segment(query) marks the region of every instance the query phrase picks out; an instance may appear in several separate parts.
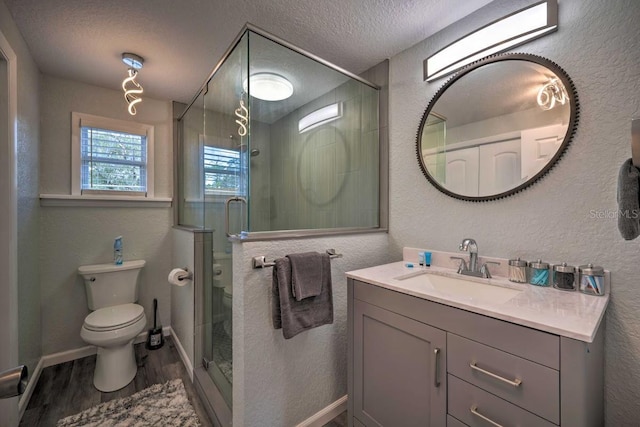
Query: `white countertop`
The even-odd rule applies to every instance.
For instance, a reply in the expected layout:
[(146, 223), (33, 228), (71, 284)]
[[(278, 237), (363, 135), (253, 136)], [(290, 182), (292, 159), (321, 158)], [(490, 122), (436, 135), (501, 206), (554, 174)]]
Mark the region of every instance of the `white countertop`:
[[(405, 267), (406, 261), (403, 261), (347, 272), (347, 277), (398, 292), (521, 325), (586, 342), (592, 342), (605, 312), (609, 299), (609, 294), (598, 296), (587, 295), (577, 291), (573, 292), (558, 290), (552, 287), (540, 287), (527, 284), (517, 284), (500, 277), (489, 279), (483, 279), (459, 275), (452, 269), (440, 267), (418, 267), (416, 262), (413, 268)], [(427, 281), (419, 284), (396, 279), (407, 274), (420, 272), (427, 269), (430, 274), (440, 275), (522, 290), (519, 294), (504, 303), (478, 301), (471, 297), (447, 294), (429, 285)]]

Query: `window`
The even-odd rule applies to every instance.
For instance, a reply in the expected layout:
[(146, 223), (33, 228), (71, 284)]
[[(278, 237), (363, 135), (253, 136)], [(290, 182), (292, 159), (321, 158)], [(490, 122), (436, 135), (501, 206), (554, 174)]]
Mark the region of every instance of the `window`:
[(78, 113), (72, 113), (72, 194), (77, 195), (90, 194), (153, 197), (153, 126)]
[(212, 146), (204, 145), (204, 164), (205, 194), (236, 195), (241, 194), (240, 181), (240, 174), (241, 170), (240, 159), (240, 152), (236, 150), (225, 149)]

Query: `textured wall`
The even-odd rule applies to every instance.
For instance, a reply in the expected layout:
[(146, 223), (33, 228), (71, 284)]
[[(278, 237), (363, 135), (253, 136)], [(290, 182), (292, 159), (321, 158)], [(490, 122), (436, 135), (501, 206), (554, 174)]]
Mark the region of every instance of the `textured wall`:
[[(388, 237), (386, 233), (369, 234), (296, 240), (234, 243), (234, 266), (233, 329), (234, 343), (233, 362), (234, 372), (233, 404), (233, 426), (294, 426), (346, 394), (347, 342), (347, 293), (345, 272), (392, 261), (386, 251)], [(343, 258), (332, 260), (334, 323), (304, 332), (286, 341), (281, 331), (272, 328), (270, 298), (273, 269), (255, 270), (250, 265), (252, 256), (264, 255), (270, 260), (292, 252), (323, 251), (333, 247), (338, 252), (344, 254)]]
[[(4, 3), (0, 1), (0, 32), (8, 42), (16, 56), (18, 98), (17, 103), (17, 150), (16, 155), (18, 187), (16, 196), (18, 205), (17, 280), (18, 324), (5, 329), (12, 335), (16, 329), (18, 334), (18, 348), (11, 348), (10, 360), (3, 359), (2, 369), (11, 367), (4, 362), (27, 364), (29, 372), (33, 372), (41, 353), (40, 285), (39, 281), (38, 256), (39, 207), (38, 192), (39, 96), (39, 71), (32, 59), (27, 46), (14, 23)], [(4, 106), (0, 108), (5, 116), (2, 121), (2, 130), (5, 134), (2, 139), (2, 151), (5, 161), (7, 149), (6, 139), (8, 135), (7, 122), (7, 69), (4, 62), (2, 76), (2, 102)], [(0, 424), (14, 422), (6, 418), (15, 412), (6, 409), (17, 405), (17, 399), (8, 399), (0, 403)], [(14, 300), (9, 300), (8, 282), (2, 284), (3, 309)]]
[(172, 197), (172, 111), (170, 102), (156, 100), (144, 97), (135, 117), (128, 114), (122, 92), (98, 87), (50, 76), (44, 74), (41, 80), (42, 94), (41, 98), (42, 142), (41, 146), (40, 187), (41, 193), (63, 194), (71, 194), (71, 168), (70, 143), (71, 112), (77, 112), (96, 115), (121, 120), (136, 121), (154, 126), (154, 158), (155, 168), (154, 173), (155, 197)]
[[(192, 281), (183, 286), (170, 286), (171, 290), (171, 325), (173, 330), (188, 356), (193, 366), (194, 358), (194, 282)], [(173, 254), (172, 263), (172, 268), (187, 268), (193, 272), (195, 267), (194, 256), (194, 241), (195, 233), (179, 229), (171, 230)]]
[[(153, 323), (152, 300), (158, 297), (160, 322), (164, 325), (171, 325), (170, 306), (170, 290), (166, 277), (171, 267), (172, 247), (171, 240), (172, 212), (170, 208), (138, 208), (42, 207), (41, 213), (40, 264), (43, 348), (45, 354), (86, 346), (79, 335), (84, 318), (88, 313), (84, 285), (77, 273), (77, 267), (84, 264), (107, 263), (112, 261), (113, 237), (124, 235), (124, 259), (145, 259), (147, 263), (141, 274), (139, 303), (144, 306), (149, 326)], [(40, 188), (42, 193), (70, 194), (70, 112), (75, 111), (120, 119), (131, 120), (120, 92), (46, 76), (41, 78), (41, 149)], [(137, 121), (155, 125), (155, 196), (170, 197), (172, 193), (172, 119), (170, 102), (145, 99), (138, 110)]]
[(0, 29), (11, 45), (17, 57), (18, 108), (17, 113), (17, 174), (18, 186), (17, 190), (18, 212), (18, 290), (19, 306), (18, 310), (19, 342), (19, 362), (27, 365), (32, 373), (41, 354), (40, 299), (39, 270), (37, 266), (39, 222), (38, 175), (39, 149), (39, 72), (24, 41), (19, 33), (3, 3), (0, 3), (1, 16)]
[(18, 199), (18, 272), (20, 363), (26, 363), (32, 373), (41, 355), (41, 353), (40, 279), (37, 263), (39, 252), (40, 209), (39, 200), (39, 148), (40, 138), (39, 115), (39, 71), (24, 51), (18, 60), (18, 124), (17, 165)]
[(640, 403), (637, 398), (640, 381), (640, 291), (637, 285), (640, 269), (638, 261), (638, 241), (626, 242), (618, 234), (615, 218), (596, 218), (594, 211), (605, 216), (616, 211), (616, 180), (620, 164), (630, 156), (630, 118), (640, 116), (640, 98), (638, 88), (640, 77), (640, 27), (637, 22), (640, 11), (640, 2), (633, 0), (562, 0), (559, 5), (559, 30), (515, 50), (544, 56), (556, 62), (566, 70), (576, 85), (581, 104), (580, 124), (574, 139), (566, 154), (548, 176), (521, 193), (503, 200), (484, 203), (462, 202), (443, 195), (427, 182), (420, 172), (415, 155), (415, 135), (423, 112), (432, 96), (445, 80), (428, 83), (422, 81), (422, 60), (464, 34), (534, 1), (498, 0), (391, 59), (390, 120), (391, 165), (390, 170), (390, 240), (394, 256), (399, 259), (402, 246), (427, 247), (445, 251), (454, 250), (463, 237), (473, 237), (478, 241), (481, 254), (499, 257), (520, 256), (525, 259), (545, 258), (550, 261), (566, 261), (576, 263), (594, 262), (612, 271), (612, 297), (606, 318), (605, 402), (607, 426), (636, 425), (640, 420)]

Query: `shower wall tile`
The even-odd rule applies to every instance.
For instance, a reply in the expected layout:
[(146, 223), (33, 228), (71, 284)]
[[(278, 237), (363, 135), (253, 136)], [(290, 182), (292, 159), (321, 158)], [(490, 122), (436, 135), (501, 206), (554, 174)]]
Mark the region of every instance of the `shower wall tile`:
[[(271, 196), (271, 230), (373, 226), (378, 224), (378, 198), (379, 154), (377, 137), (378, 107), (376, 100), (378, 92), (352, 79), (334, 90), (315, 99), (271, 125), (270, 133), (271, 147), (271, 176), (270, 180)], [(337, 101), (343, 102), (343, 114), (340, 119), (302, 134), (298, 132), (298, 120), (309, 113)], [(373, 216), (371, 210), (377, 212)], [(379, 71), (373, 70), (372, 75)]]
[(335, 123), (336, 133), (336, 144), (345, 144), (345, 157), (344, 168), (338, 168), (336, 173), (344, 173), (358, 170), (360, 166), (359, 148), (361, 143), (361, 116), (360, 111), (361, 103), (359, 98), (354, 98), (344, 102), (343, 113), (343, 117)]

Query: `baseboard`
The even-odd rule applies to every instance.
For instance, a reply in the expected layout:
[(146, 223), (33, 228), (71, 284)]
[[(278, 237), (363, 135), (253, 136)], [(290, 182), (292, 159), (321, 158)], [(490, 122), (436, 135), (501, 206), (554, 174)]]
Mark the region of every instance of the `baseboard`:
[(97, 352), (97, 347), (89, 345), (91, 346), (87, 346), (79, 348), (56, 353), (49, 354), (42, 357), (43, 361), (43, 368), (49, 367), (55, 365), (71, 361), (96, 354)]
[(26, 388), (24, 392), (20, 398), (18, 404), (19, 416), (19, 420), (21, 420), (27, 407), (33, 393), (37, 384), (42, 371), (44, 362), (42, 356), (38, 362), (34, 370), (31, 374)]
[(193, 374), (194, 376), (193, 370), (194, 372), (193, 366), (185, 350), (177, 336), (173, 330), (174, 329), (170, 329), (171, 335), (176, 348), (192, 382), (193, 382)]
[(302, 422), (295, 427), (320, 427), (326, 424), (340, 414), (347, 410), (347, 402), (348, 396), (345, 395)]
[[(43, 356), (42, 359), (44, 361), (43, 368), (71, 361), (96, 354), (97, 352), (97, 347), (93, 346), (86, 346), (80, 348), (64, 351)], [(134, 344), (145, 343), (148, 333), (146, 330), (135, 337)], [(171, 333), (171, 328), (168, 326), (163, 328), (163, 336), (169, 336)]]
[[(141, 333), (135, 338), (134, 343), (135, 344), (146, 342), (148, 334), (148, 332), (146, 331)], [(166, 326), (162, 328), (164, 338), (165, 337), (170, 336), (171, 332), (171, 328), (170, 326)]]

